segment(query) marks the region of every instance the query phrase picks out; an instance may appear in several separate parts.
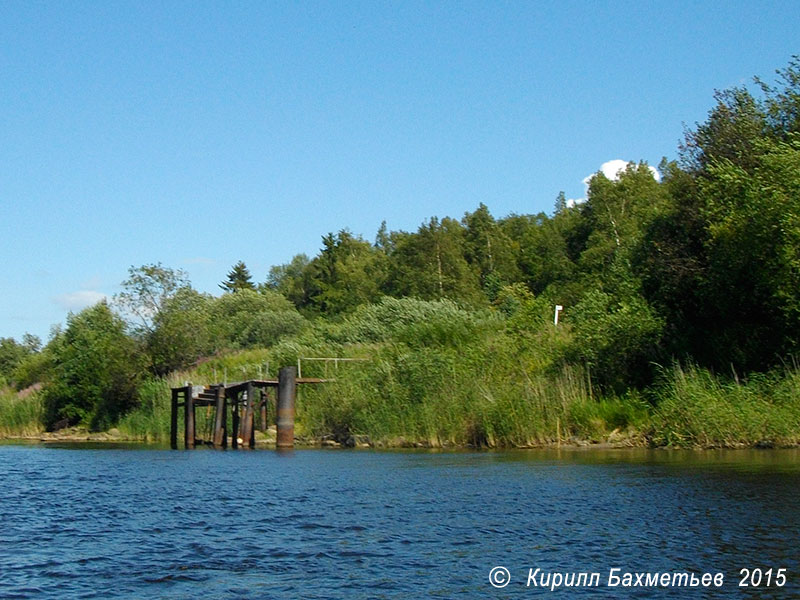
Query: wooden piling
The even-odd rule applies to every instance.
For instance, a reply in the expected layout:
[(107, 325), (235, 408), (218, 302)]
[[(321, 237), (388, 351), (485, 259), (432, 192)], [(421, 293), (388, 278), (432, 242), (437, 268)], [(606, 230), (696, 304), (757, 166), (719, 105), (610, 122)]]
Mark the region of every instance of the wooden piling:
[(213, 443), (214, 447), (219, 448), (224, 447), (226, 440), (225, 430), (226, 412), (225, 391), (223, 386), (218, 386), (215, 391), (216, 393), (216, 407)]
[(239, 424), (240, 421), (239, 416), (239, 391), (234, 390), (232, 394), (233, 409), (232, 414), (232, 449), (238, 449)]
[(195, 449), (195, 415), (193, 395), (193, 390), (191, 385), (187, 385), (184, 389), (185, 401), (184, 405), (185, 421), (185, 449)]
[(177, 440), (178, 418), (178, 399), (179, 389), (171, 389), (171, 410), (170, 433), (170, 446), (173, 450), (177, 449)]
[(261, 400), (259, 405), (260, 409), (260, 432), (267, 434), (268, 424), (267, 419), (268, 417), (267, 404), (269, 397), (265, 390), (261, 390)]
[(255, 387), (252, 382), (248, 382), (246, 386), (246, 394), (247, 400), (245, 405), (241, 436), (243, 443), (248, 443), (249, 447), (254, 447), (254, 416), (255, 394)]
[(277, 402), (277, 448), (292, 448), (294, 443), (294, 428), (297, 368), (293, 366), (281, 368), (279, 372)]

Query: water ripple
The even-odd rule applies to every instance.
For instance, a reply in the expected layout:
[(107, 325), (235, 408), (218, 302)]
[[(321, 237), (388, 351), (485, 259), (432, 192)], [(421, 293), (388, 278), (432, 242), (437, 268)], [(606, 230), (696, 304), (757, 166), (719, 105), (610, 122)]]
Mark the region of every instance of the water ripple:
[[(491, 596), (487, 573), (493, 565), (506, 565), (517, 575), (531, 568), (605, 572), (611, 565), (633, 570), (726, 570), (726, 581), (732, 581), (741, 566), (768, 565), (800, 573), (796, 544), (800, 521), (800, 461), (796, 455), (770, 463), (764, 452), (751, 462), (725, 455), (709, 461), (682, 459), (680, 453), (608, 455), (533, 453), (394, 453), (299, 451), (282, 458), (271, 452), (177, 452), (146, 450), (77, 450), (36, 447), (0, 446), (0, 524), (0, 598), (260, 598), (470, 598)], [(779, 592), (761, 589), (763, 597), (789, 597), (800, 593), (797, 580)], [(526, 589), (516, 580), (503, 598), (524, 594)], [(639, 591), (637, 597), (668, 597), (658, 589)], [(734, 583), (716, 595), (739, 597)]]

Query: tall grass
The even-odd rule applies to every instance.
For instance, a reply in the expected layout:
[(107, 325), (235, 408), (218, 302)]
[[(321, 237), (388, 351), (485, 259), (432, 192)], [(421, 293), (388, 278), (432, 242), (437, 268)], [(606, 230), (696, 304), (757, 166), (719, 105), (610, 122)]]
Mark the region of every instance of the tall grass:
[(43, 424), (44, 408), (40, 392), (35, 392), (22, 396), (13, 391), (2, 391), (0, 395), (0, 437), (24, 437), (39, 434), (44, 430)]
[[(376, 305), (363, 307), (339, 322), (318, 322), (292, 338), (284, 338), (269, 349), (254, 349), (213, 356), (167, 378), (145, 380), (139, 387), (138, 405), (118, 423), (119, 432), (126, 438), (166, 443), (170, 432), (170, 388), (192, 383), (198, 385), (276, 376), (279, 367), (296, 364), (298, 357), (369, 357), (369, 362), (342, 363), (337, 370), (325, 372), (325, 363), (304, 363), (303, 376), (336, 378), (320, 386), (301, 386), (298, 395), (296, 433), (314, 439), (329, 437), (341, 442), (365, 435), (375, 446), (441, 446), (521, 447), (562, 443), (611, 441), (635, 445), (702, 447), (755, 445), (779, 446), (800, 444), (800, 367), (730, 382), (696, 366), (675, 367), (664, 372), (661, 383), (645, 392), (628, 391), (624, 396), (598, 396), (583, 366), (565, 363), (564, 356), (571, 337), (569, 326), (557, 327), (529, 311), (506, 318), (489, 311), (467, 311), (450, 302), (387, 299)], [(0, 434), (40, 430), (41, 401), (37, 395), (26, 401), (7, 395), (0, 398)], [(200, 409), (197, 413), (197, 436), (205, 438), (214, 411)]]
[(396, 345), (383, 347), (371, 363), (352, 367), (352, 371), (332, 384), (302, 391), (302, 397), (298, 402), (298, 418), (304, 433), (313, 437), (331, 436), (340, 441), (356, 435), (366, 435), (377, 445), (393, 445), (517, 447), (566, 442), (576, 438), (604, 441), (614, 429), (628, 430), (633, 425), (647, 421), (647, 408), (637, 399), (619, 399), (597, 403), (589, 393), (582, 368), (565, 367), (553, 372), (528, 370), (504, 338), (487, 345), (482, 342), (453, 348), (410, 348)]
[(170, 432), (171, 408), (171, 387), (178, 384), (165, 378), (145, 380), (139, 387), (138, 406), (121, 419), (117, 428), (122, 436), (129, 439), (151, 442), (169, 442)]
[(675, 366), (657, 391), (659, 401), (654, 417), (653, 443), (657, 445), (678, 446), (735, 447), (747, 445), (774, 446), (788, 446), (800, 443), (800, 370), (795, 366), (779, 372), (751, 377), (744, 381), (726, 381), (705, 370), (693, 366), (685, 367)]

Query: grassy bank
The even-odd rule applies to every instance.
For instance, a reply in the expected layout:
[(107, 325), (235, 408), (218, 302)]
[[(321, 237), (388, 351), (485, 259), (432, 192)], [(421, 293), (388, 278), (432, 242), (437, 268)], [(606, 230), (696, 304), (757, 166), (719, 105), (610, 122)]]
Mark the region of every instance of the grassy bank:
[(35, 435), (44, 431), (43, 420), (44, 410), (41, 395), (38, 391), (18, 392), (11, 390), (2, 390), (0, 394), (0, 437), (23, 437)]
[[(562, 444), (609, 443), (633, 446), (679, 447), (778, 447), (800, 445), (800, 371), (796, 368), (738, 381), (719, 377), (703, 369), (675, 367), (665, 372), (659, 384), (643, 393), (600, 396), (590, 390), (586, 370), (573, 367), (531, 375), (501, 352), (479, 354), (411, 352), (398, 346), (374, 347), (371, 361), (340, 367), (336, 381), (319, 386), (301, 387), (297, 404), (296, 434), (310, 440), (329, 439), (345, 444), (352, 438), (366, 438), (374, 446), (479, 447), (524, 447)], [(169, 387), (189, 381), (209, 384), (225, 360), (244, 367), (243, 359), (267, 358), (264, 353), (245, 356), (227, 357), (165, 379), (151, 381), (142, 387), (140, 406), (122, 420), (118, 429), (126, 438), (164, 442), (169, 436)], [(305, 375), (321, 375), (319, 366), (304, 366)], [(198, 414), (198, 431), (202, 430), (209, 415)]]
[[(631, 446), (680, 447), (783, 447), (800, 445), (800, 370), (796, 367), (747, 378), (721, 377), (693, 366), (667, 369), (658, 384), (645, 392), (603, 396), (591, 391), (586, 370), (574, 366), (532, 374), (510, 359), (506, 350), (476, 353), (409, 350), (397, 345), (351, 347), (363, 356), (372, 351), (371, 361), (340, 366), (335, 381), (323, 385), (301, 387), (298, 396), (296, 434), (308, 440), (333, 440), (345, 444), (352, 439), (368, 439), (373, 446), (477, 447), (525, 447), (564, 444), (608, 443)], [(282, 359), (265, 350), (239, 353), (217, 358), (165, 378), (146, 380), (139, 388), (139, 406), (122, 418), (117, 427), (121, 439), (166, 443), (169, 438), (170, 388), (190, 381), (196, 384), (212, 383), (228, 375), (228, 382), (265, 375), (266, 363)], [(38, 391), (23, 396), (8, 390), (0, 395), (0, 437), (28, 437), (42, 434), (43, 401)], [(206, 429), (212, 416), (198, 410), (198, 435)], [(322, 375), (322, 366), (303, 363), (306, 376)], [(320, 348), (297, 346), (292, 349), (305, 357)], [(285, 359), (270, 364), (293, 364)]]
[[(346, 357), (367, 359), (335, 366), (313, 361), (303, 362), (303, 376), (331, 378), (335, 381), (316, 386), (300, 386), (295, 434), (308, 440), (326, 440), (340, 443), (367, 440), (374, 446), (479, 447), (525, 447), (564, 444), (608, 443), (635, 446), (694, 447), (790, 446), (800, 444), (800, 369), (797, 365), (748, 377), (724, 376), (692, 366), (665, 368), (652, 386), (618, 395), (601, 391), (599, 367), (589, 368), (569, 354), (576, 340), (569, 326), (552, 327), (548, 305), (530, 301), (507, 317), (497, 310), (466, 310), (450, 302), (386, 299), (335, 321), (318, 321), (299, 334), (285, 337), (271, 347), (227, 352), (200, 360), (191, 368), (160, 378), (139, 378), (134, 407), (117, 421), (115, 435), (131, 440), (166, 442), (170, 434), (170, 387), (239, 381), (276, 375), (279, 366), (296, 364), (300, 357)], [(0, 436), (31, 435), (42, 431), (44, 397), (37, 392), (25, 397), (9, 391), (0, 397)], [(208, 440), (213, 411), (209, 408), (197, 411), (197, 435)], [(66, 388), (77, 398), (77, 388)]]
[(674, 367), (656, 391), (657, 405), (653, 414), (651, 440), (654, 445), (692, 447), (730, 447), (754, 446), (776, 447), (800, 445), (800, 369), (793, 367), (741, 380), (736, 378), (722, 379), (703, 369)]

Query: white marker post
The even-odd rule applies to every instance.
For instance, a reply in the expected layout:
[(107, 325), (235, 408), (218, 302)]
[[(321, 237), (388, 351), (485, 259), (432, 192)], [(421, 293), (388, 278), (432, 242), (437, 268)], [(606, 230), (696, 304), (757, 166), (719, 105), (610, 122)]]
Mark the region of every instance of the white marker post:
[(561, 305), (555, 305), (554, 321), (554, 325), (557, 326), (558, 324), (559, 317), (559, 313), (563, 310), (563, 306)]

